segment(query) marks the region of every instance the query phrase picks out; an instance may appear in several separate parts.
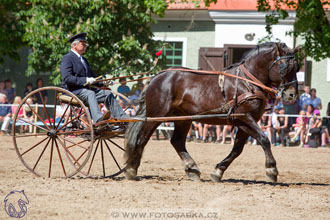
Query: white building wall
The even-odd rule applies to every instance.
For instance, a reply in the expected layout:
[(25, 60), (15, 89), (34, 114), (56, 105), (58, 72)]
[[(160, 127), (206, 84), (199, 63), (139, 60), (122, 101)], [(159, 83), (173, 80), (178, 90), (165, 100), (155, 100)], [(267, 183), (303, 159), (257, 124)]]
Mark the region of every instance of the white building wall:
[[(265, 25), (261, 24), (216, 24), (215, 29), (215, 47), (224, 47), (224, 44), (245, 44), (249, 45), (254, 44), (258, 44), (258, 41), (267, 35), (267, 33), (265, 29)], [(276, 38), (280, 39), (281, 42), (286, 43), (290, 48), (294, 48), (294, 42), (293, 38), (285, 34), (286, 32), (292, 30), (292, 25), (278, 25), (273, 27), (274, 38), (271, 40), (277, 42)], [(245, 37), (246, 34), (255, 34), (254, 39), (251, 41), (246, 40)]]
[[(258, 44), (259, 40), (268, 35), (265, 28), (265, 18), (266, 14), (254, 11), (210, 11), (209, 13), (211, 18), (215, 23), (215, 47), (222, 47), (226, 44)], [(293, 25), (295, 18), (295, 13), (290, 11), (288, 20), (281, 20), (278, 25), (273, 26), (273, 33), (274, 37), (270, 40), (277, 42), (277, 38), (281, 42), (286, 43), (290, 48), (294, 47), (294, 39), (286, 34), (289, 31), (293, 29)], [(254, 39), (250, 41), (244, 38), (246, 34), (250, 34), (254, 35)]]

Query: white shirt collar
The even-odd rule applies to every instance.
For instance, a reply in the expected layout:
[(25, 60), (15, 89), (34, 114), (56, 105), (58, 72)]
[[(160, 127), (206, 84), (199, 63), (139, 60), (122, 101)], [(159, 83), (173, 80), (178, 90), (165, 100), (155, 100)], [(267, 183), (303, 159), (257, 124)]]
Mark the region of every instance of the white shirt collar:
[(70, 50), (78, 56), (78, 58), (81, 58), (81, 55), (77, 53), (77, 52), (72, 49)]

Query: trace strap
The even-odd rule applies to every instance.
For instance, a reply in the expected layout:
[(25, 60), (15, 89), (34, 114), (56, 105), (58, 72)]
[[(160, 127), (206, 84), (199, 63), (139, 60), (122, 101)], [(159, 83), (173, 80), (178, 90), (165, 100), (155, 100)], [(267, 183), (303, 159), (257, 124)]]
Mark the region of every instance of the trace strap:
[[(241, 69), (244, 73), (250, 77), (252, 75), (251, 80), (235, 75), (233, 75), (229, 73), (217, 71), (209, 71), (197, 70), (176, 68), (170, 69), (165, 70), (168, 71), (177, 71), (190, 72), (198, 74), (215, 75), (224, 75), (230, 77), (239, 79), (244, 80), (250, 83), (260, 87), (262, 89), (267, 92), (272, 96), (276, 95), (278, 92), (277, 90), (269, 87), (265, 85), (257, 79), (243, 66)], [(159, 71), (161, 72), (165, 71), (164, 69), (163, 71)]]

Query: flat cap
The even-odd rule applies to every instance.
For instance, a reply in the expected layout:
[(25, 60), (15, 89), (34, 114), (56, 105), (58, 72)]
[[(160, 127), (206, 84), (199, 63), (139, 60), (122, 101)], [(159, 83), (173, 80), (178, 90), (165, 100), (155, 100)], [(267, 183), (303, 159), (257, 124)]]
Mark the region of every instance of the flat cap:
[(87, 41), (86, 36), (88, 35), (84, 32), (80, 32), (82, 33), (79, 33), (69, 38), (68, 42), (73, 43), (71, 42), (78, 41)]

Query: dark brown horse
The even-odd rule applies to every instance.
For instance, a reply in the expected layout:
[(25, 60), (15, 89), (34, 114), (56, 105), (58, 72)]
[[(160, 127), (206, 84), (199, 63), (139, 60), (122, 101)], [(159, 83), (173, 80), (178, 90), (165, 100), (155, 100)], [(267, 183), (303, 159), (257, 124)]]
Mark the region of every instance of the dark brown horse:
[[(297, 50), (292, 50), (282, 43), (274, 43), (270, 42), (259, 45), (245, 56), (240, 63), (229, 67), (225, 72), (233, 76), (224, 76), (214, 73), (208, 73), (187, 69), (168, 69), (155, 76), (141, 95), (141, 101), (138, 116), (143, 117), (185, 116), (189, 115), (204, 114), (236, 113), (245, 113), (245, 117), (211, 118), (198, 120), (201, 122), (214, 125), (229, 124), (236, 126), (238, 130), (232, 151), (226, 158), (216, 165), (215, 170), (211, 175), (213, 181), (220, 181), (224, 172), (236, 157), (240, 155), (249, 136), (253, 137), (262, 147), (265, 153), (266, 161), (266, 174), (273, 182), (277, 181), (278, 172), (269, 141), (259, 127), (257, 123), (264, 112), (267, 99), (274, 95), (271, 87), (281, 88), (282, 96), (289, 100), (296, 97), (295, 83), (296, 73), (299, 69), (298, 61), (293, 57)], [(126, 133), (125, 146), (126, 169), (125, 174), (127, 179), (135, 179), (144, 148), (152, 134), (161, 122), (135, 122), (130, 124)], [(200, 180), (200, 172), (196, 164), (187, 151), (185, 145), (186, 137), (192, 122), (193, 121), (174, 121), (175, 127), (171, 142), (184, 164), (185, 171), (190, 179)], [(246, 81), (241, 78), (250, 79)]]

